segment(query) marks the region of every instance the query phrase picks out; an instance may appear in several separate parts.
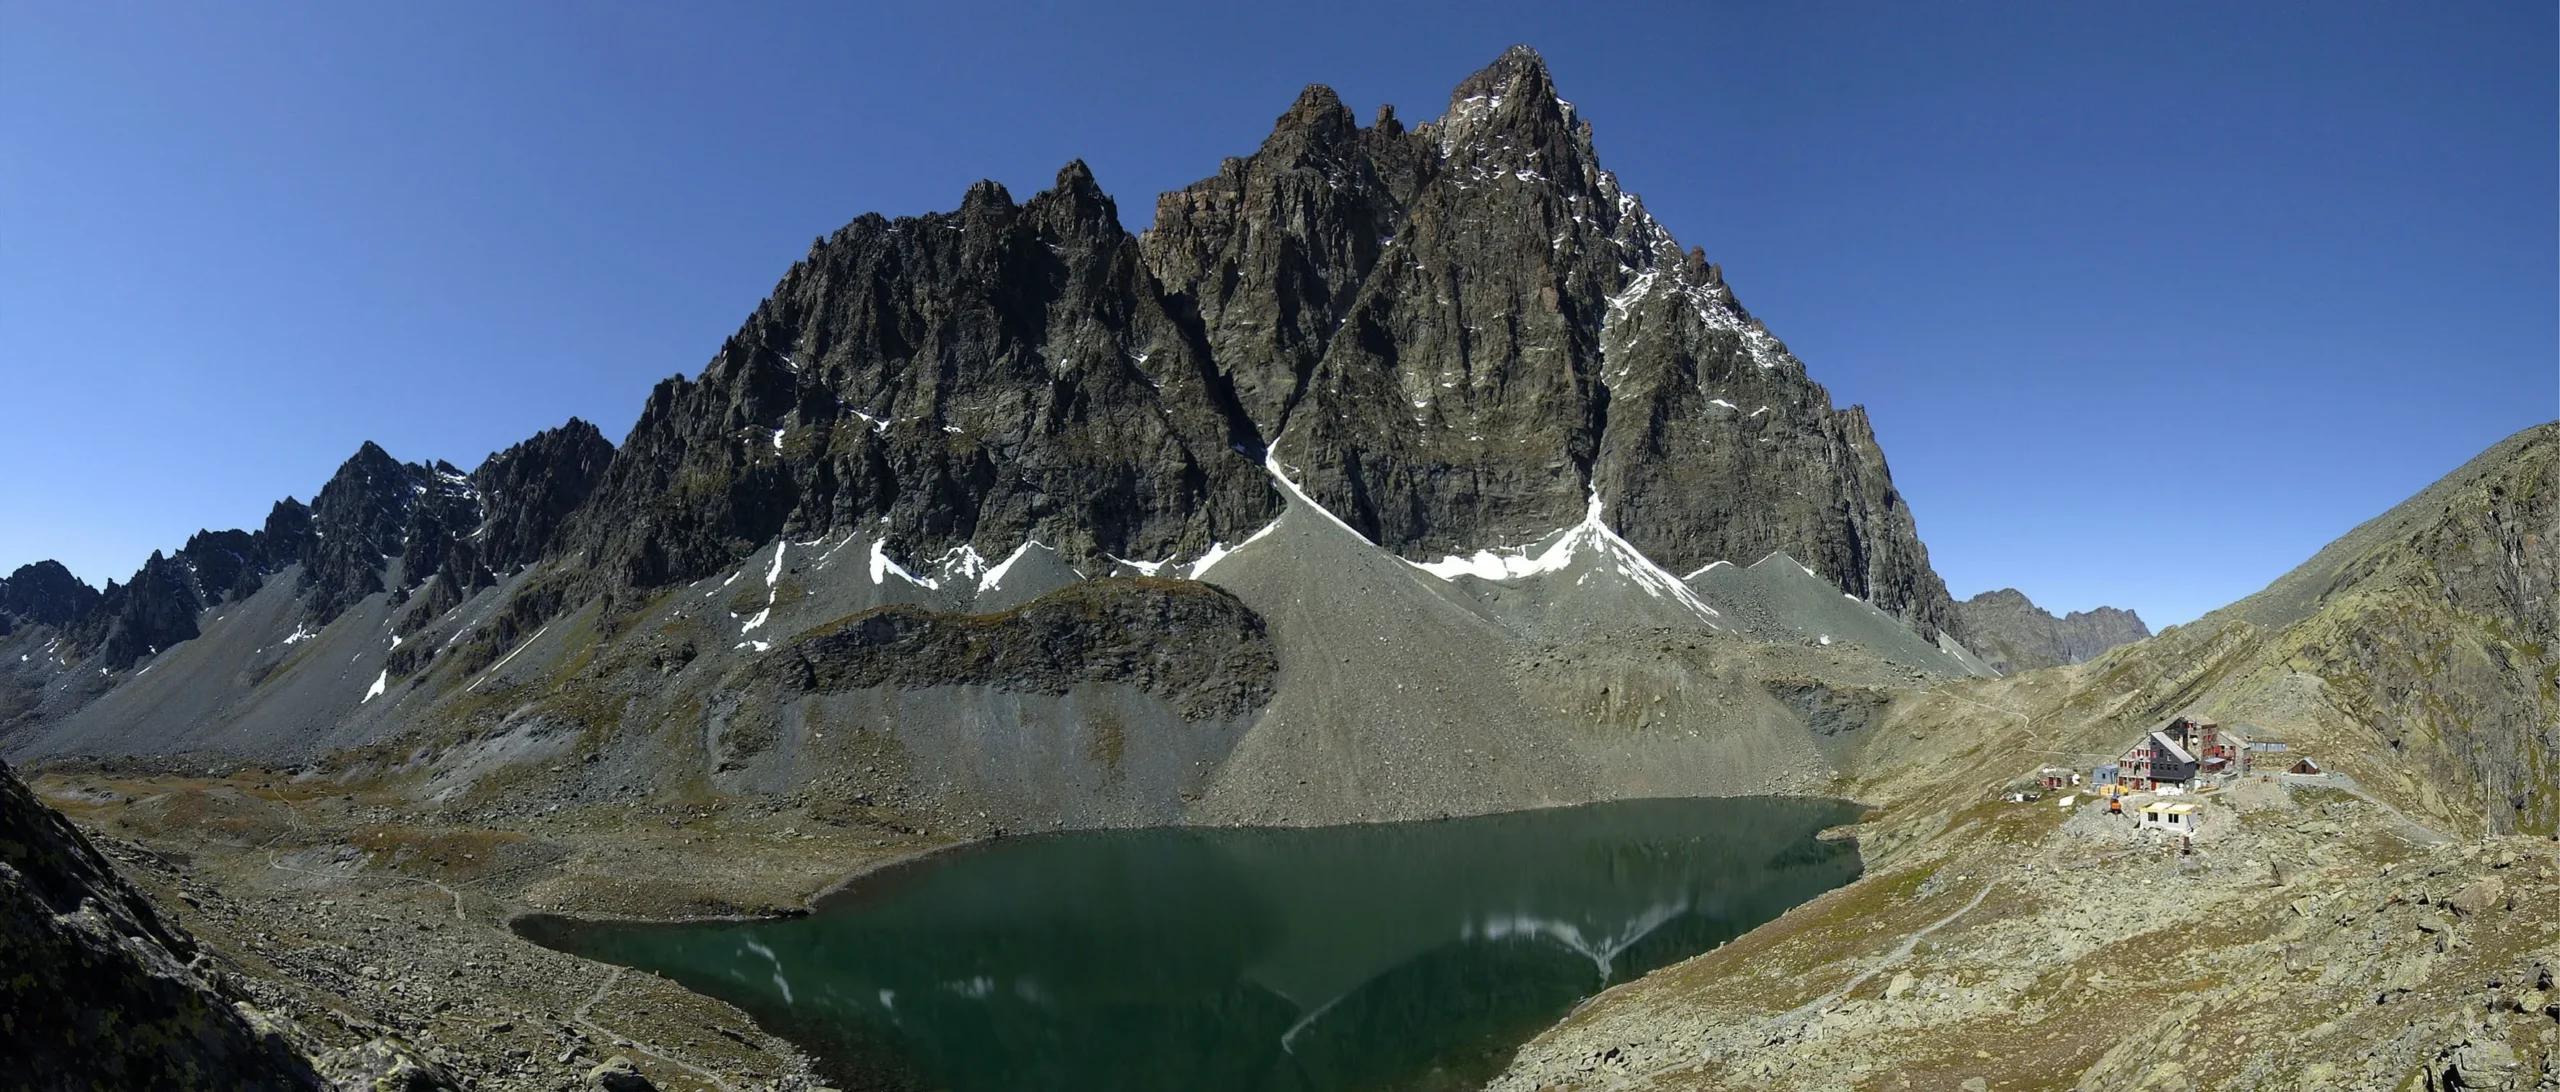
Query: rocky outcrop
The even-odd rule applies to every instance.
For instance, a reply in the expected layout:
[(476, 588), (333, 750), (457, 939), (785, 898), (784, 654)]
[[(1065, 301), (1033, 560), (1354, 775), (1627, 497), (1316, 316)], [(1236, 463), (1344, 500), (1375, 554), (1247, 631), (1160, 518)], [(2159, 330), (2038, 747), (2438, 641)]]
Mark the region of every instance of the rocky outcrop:
[(614, 453), (614, 446), (590, 423), (574, 417), (563, 426), (545, 431), (488, 458), (469, 476), (481, 502), (487, 529), (474, 544), (480, 562), (492, 571), (507, 572), (538, 560), (562, 525), (597, 487)]
[[(308, 619), (323, 625), (359, 599), (385, 589), (385, 562), (408, 552), (405, 531), (410, 528), (414, 497), (428, 495), (426, 468), (402, 464), (370, 440), (340, 468), (315, 496), (311, 506), (314, 535), (305, 546), (300, 584)], [(434, 496), (443, 501), (445, 494), (439, 489)]]
[(1577, 522), (1596, 493), (1617, 531), (1662, 566), (1681, 573), (1723, 558), (1749, 562), (1783, 549), (1846, 590), (1905, 619), (1925, 636), (1960, 626), (1860, 409), (1837, 410), (1795, 357), (1739, 304), (1718, 268), (1682, 248), (1598, 162), (1589, 126), (1558, 94), (1536, 53), (1517, 47), (1458, 87), (1442, 120), (1406, 132), (1389, 113), (1364, 130), (1324, 88), (1306, 91), (1253, 158), (1230, 161), (1216, 177), (1164, 198), (1144, 245), (1151, 267), (1184, 309), (1199, 314), (1215, 367), (1258, 434), (1311, 495), (1374, 541), (1417, 559), (1528, 541)]
[(193, 617), (296, 563), (303, 621), (316, 631), (368, 595), (392, 594), (405, 636), (523, 566), (552, 565), (501, 617), (513, 628), (602, 593), (621, 605), (733, 565), (777, 536), (887, 530), (889, 556), (919, 572), (929, 558), (995, 558), (1036, 540), (1079, 567), (1202, 554), (1253, 535), (1282, 510), (1269, 461), (1370, 540), (1415, 560), (1531, 541), (1579, 521), (1596, 496), (1614, 530), (1671, 572), (1782, 551), (1929, 637), (1960, 625), (1859, 408), (1838, 409), (1697, 251), (1685, 252), (1598, 161), (1588, 124), (1562, 99), (1536, 53), (1517, 47), (1458, 87), (1443, 118), (1408, 130), (1388, 109), (1364, 127), (1328, 88), (1308, 87), (1256, 152), (1159, 201), (1154, 229), (1133, 237), (1081, 162), (1025, 203), (990, 181), (971, 188), (955, 211), (894, 220), (867, 214), (817, 242), (696, 378), (661, 382), (620, 451), (582, 420), (528, 439), (466, 475), (447, 463), (403, 463), (367, 442), (304, 507), (284, 501), (260, 532), (206, 532), (85, 608), (48, 607), (115, 671), (193, 635)]
[(1382, 254), (1392, 245), (1412, 203), (1440, 163), (1430, 140), (1406, 131), (1387, 107), (1364, 129), (1329, 87), (1310, 85), (1253, 156), (1227, 159), (1216, 176), (1158, 198), (1153, 227), (1139, 243), (1150, 267), (1180, 310), (1197, 317), (1220, 380), (1232, 390), (1257, 443), (1278, 435)]
[(1155, 228), (1133, 239), (1080, 163), (1061, 171), (1056, 187), (1019, 206), (992, 182), (973, 188), (956, 212), (893, 221), (867, 215), (817, 243), (697, 379), (662, 383), (565, 544), (607, 589), (650, 589), (725, 569), (773, 537), (887, 525), (905, 563), (965, 548), (991, 558), (1035, 538), (1074, 562), (1191, 554), (1245, 537), (1277, 515), (1278, 498), (1260, 465), (1267, 450), (1318, 500), (1372, 540), (1415, 559), (1529, 540), (1579, 521), (1596, 490), (1617, 530), (1672, 570), (1783, 549), (1928, 634), (1958, 625), (1860, 410), (1838, 410), (1696, 252), (1685, 253), (1597, 161), (1587, 125), (1560, 99), (1535, 53), (1519, 48), (1460, 86), (1444, 119), (1408, 131), (1389, 111), (1364, 128), (1327, 88), (1309, 87), (1256, 153), (1159, 202)]
[(184, 561), (154, 552), (130, 583), (109, 582), (98, 608), (75, 629), (75, 643), (98, 651), (111, 669), (122, 670), (167, 646), (198, 636), (196, 617), (204, 605), (204, 597), (194, 582), (194, 573)]
[(33, 1089), (139, 1088), (320, 1090), (327, 1087), (271, 1022), (226, 995), (188, 934), (163, 918), (64, 818), (45, 806), (4, 765), (0, 765), (0, 1014), (5, 1014), (9, 1083)]
[(313, 630), (326, 625), (358, 600), (386, 590), (404, 599), (423, 588), (427, 594), (403, 619), (403, 633), (415, 629), (505, 573), (536, 561), (599, 481), (614, 449), (590, 423), (573, 420), (490, 457), (468, 476), (446, 462), (403, 464), (369, 441), (338, 470), (307, 507), (291, 496), (275, 504), (259, 530), (200, 531), (175, 553), (155, 553), (131, 580), (91, 591), (55, 561), (24, 566), (0, 584), (0, 636), (28, 623), (62, 627), (73, 648), (114, 672), (198, 635), (197, 618), (203, 611), (247, 598), (271, 576), (298, 564), (303, 618)]
[(1232, 594), (1209, 584), (1150, 578), (1110, 578), (1081, 582), (1006, 612), (966, 616), (899, 605), (868, 611), (800, 637), (756, 666), (757, 673), (803, 691), (836, 691), (869, 687), (989, 686), (1009, 690), (1061, 695), (1085, 683), (1125, 684), (1164, 699), (1188, 720), (1240, 716), (1270, 701), (1278, 668), (1276, 653), (1261, 619)]
[(1165, 306), (1113, 206), (1080, 162), (1061, 170), (1054, 188), (1020, 204), (994, 182), (972, 187), (957, 212), (894, 220), (867, 215), (817, 243), (697, 379), (660, 383), (591, 503), (571, 524), (569, 558), (614, 587), (649, 588), (730, 566), (776, 534), (886, 525), (910, 560), (966, 546), (993, 558), (1035, 538), (1073, 559), (1158, 558), (1243, 538), (1275, 516), (1280, 505), (1250, 440), (1226, 415), (1200, 337)]
[(2134, 611), (2108, 607), (2072, 612), (2059, 618), (2032, 603), (2022, 592), (2005, 588), (1977, 595), (1956, 605), (1972, 650), (1994, 669), (2009, 674), (2068, 664), (2084, 663), (2117, 646), (2150, 637), (2150, 631)]
[(21, 566), (6, 579), (0, 579), (0, 618), (21, 624), (61, 626), (86, 614), (96, 607), (100, 593), (77, 578), (57, 561), (47, 560)]

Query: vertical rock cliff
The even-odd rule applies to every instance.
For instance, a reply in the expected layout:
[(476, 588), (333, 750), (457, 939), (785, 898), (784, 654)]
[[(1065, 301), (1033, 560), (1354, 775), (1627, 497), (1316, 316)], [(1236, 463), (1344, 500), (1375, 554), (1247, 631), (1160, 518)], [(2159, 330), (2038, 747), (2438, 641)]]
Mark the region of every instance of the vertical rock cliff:
[(1786, 550), (1844, 589), (1903, 617), (1926, 636), (1958, 625), (1861, 409), (1838, 410), (1787, 349), (1739, 304), (1718, 268), (1682, 249), (1598, 161), (1590, 127), (1558, 93), (1537, 54), (1518, 47), (1458, 86), (1442, 119), (1407, 132), (1389, 112), (1364, 129), (1326, 88), (1308, 88), (1253, 157), (1229, 161), (1216, 177), (1164, 197), (1143, 244), (1159, 280), (1203, 325), (1214, 361), (1262, 439), (1314, 498), (1380, 544), (1417, 559), (1529, 541), (1578, 521), (1595, 494), (1622, 536), (1673, 572)]

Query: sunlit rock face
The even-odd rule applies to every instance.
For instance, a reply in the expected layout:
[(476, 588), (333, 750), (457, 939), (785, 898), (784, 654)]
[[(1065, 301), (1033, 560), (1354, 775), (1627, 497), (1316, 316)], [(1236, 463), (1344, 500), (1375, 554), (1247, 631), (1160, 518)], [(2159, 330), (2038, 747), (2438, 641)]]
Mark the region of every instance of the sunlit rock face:
[(1741, 307), (1717, 266), (1682, 248), (1597, 159), (1590, 125), (1562, 98), (1535, 52), (1518, 47), (1458, 86), (1442, 119), (1406, 131), (1388, 111), (1363, 129), (1327, 88), (1309, 87), (1254, 156), (1228, 162), (1216, 177), (1164, 197), (1142, 246), (1165, 289), (1200, 318), (1213, 364), (1253, 428), (1314, 499), (1380, 544), (1417, 559), (1522, 544), (1575, 522), (1596, 494), (1621, 535), (1672, 572), (1787, 550), (1845, 589), (1907, 619), (1926, 636), (1957, 624), (1860, 409), (1838, 411), (1783, 344)]

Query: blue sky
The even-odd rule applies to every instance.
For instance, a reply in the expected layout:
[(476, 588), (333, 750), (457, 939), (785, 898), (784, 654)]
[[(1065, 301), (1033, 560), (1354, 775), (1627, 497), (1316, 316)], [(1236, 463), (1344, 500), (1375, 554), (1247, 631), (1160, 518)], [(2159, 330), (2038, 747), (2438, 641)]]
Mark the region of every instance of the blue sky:
[(981, 176), (1027, 196), (1081, 156), (1142, 229), (1155, 197), (1251, 150), (1305, 82), (1331, 83), (1362, 116), (1390, 101), (1410, 123), (1438, 115), (1454, 83), (1516, 41), (1536, 45), (1595, 130), (1602, 157), (1685, 244), (1700, 246), (1841, 404), (1866, 403), (1937, 567), (1960, 596), (2011, 584), (2056, 610), (2113, 604), (2176, 623), (2249, 592), (2509, 432), (2560, 415), (2555, 20), (2552, 4), (1423, 5), (1068, 6), (509, 4), (277, 6), (0, 4), (0, 569), (51, 555), (98, 584), (201, 527), (253, 526), (277, 496), (306, 497), (367, 438), (403, 457), (463, 464), (577, 414), (621, 438), (655, 378), (697, 370), (812, 239), (859, 214), (947, 209)]

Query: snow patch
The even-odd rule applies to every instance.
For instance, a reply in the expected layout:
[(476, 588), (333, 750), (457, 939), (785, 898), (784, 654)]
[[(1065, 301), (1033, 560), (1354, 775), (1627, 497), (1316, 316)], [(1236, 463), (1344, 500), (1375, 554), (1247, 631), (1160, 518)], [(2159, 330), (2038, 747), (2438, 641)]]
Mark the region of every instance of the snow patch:
[(870, 579), (876, 585), (884, 583), (887, 576), (893, 574), (914, 585), (938, 591), (940, 581), (921, 578), (906, 570), (888, 557), (885, 551), (885, 539), (874, 539), (871, 545), (870, 554)]
[(1231, 549), (1222, 543), (1214, 543), (1208, 552), (1188, 568), (1188, 579), (1199, 580), (1215, 565), (1238, 550), (1242, 549), (1270, 534), (1280, 522), (1276, 519)]
[(843, 540), (827, 550), (819, 559), (814, 568), (822, 568), (827, 565), (838, 552), (846, 545), (850, 544), (856, 537), (851, 532), (847, 532)]
[(467, 688), (466, 692), (472, 691), (502, 669), (545, 633), (548, 628), (547, 623), (513, 651), (499, 661), (485, 672)]
[(1586, 550), (1595, 553), (1620, 575), (1653, 597), (1669, 599), (1693, 611), (1720, 629), (1720, 613), (1612, 530), (1603, 517), (1603, 504), (1595, 490), (1589, 499), (1585, 520), (1561, 535), (1541, 553), (1532, 555), (1527, 548), (1487, 549), (1468, 557), (1450, 556), (1438, 562), (1406, 562), (1445, 581), (1466, 575), (1493, 582), (1511, 581), (1563, 570)]
[(1049, 548), (1035, 540), (1027, 540), (1000, 562), (984, 571), (979, 579), (978, 592), (983, 594), (999, 587), (1012, 566), (1023, 557), (1032, 547)]
[(951, 580), (958, 578), (973, 580), (981, 578), (987, 567), (986, 560), (969, 545), (964, 544), (946, 551), (936, 562), (938, 580)]
[(721, 590), (726, 588), (735, 583), (743, 573), (742, 569), (733, 572), (716, 587), (711, 591), (704, 594), (705, 599), (711, 598)]
[(387, 687), (387, 667), (377, 676), (359, 704), (367, 703), (374, 698), (382, 695)]

